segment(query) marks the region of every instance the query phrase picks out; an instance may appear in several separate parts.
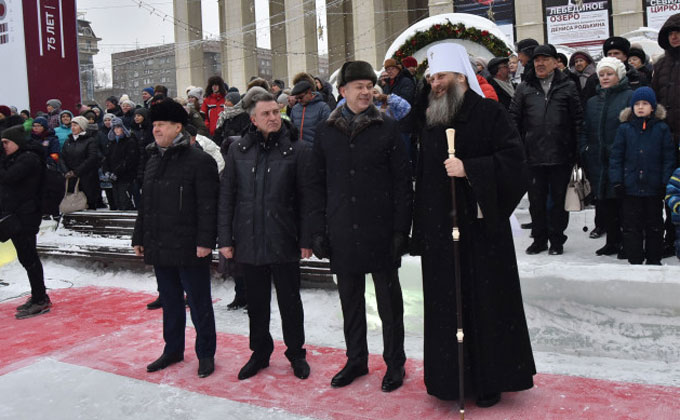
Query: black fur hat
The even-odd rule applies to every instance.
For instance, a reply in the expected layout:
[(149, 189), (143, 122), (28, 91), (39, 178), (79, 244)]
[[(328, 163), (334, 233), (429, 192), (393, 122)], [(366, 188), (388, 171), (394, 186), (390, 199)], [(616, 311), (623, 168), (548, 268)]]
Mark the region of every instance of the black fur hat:
[(608, 52), (613, 49), (619, 50), (623, 52), (627, 57), (630, 49), (630, 42), (626, 38), (615, 36), (609, 38), (604, 42), (603, 47), (603, 51), (605, 56), (607, 56)]
[(167, 98), (151, 106), (149, 114), (150, 123), (157, 121), (169, 121), (179, 123), (186, 125), (188, 121), (188, 114), (182, 105), (169, 98)]
[(349, 61), (342, 65), (338, 80), (338, 86), (344, 86), (346, 83), (357, 80), (371, 80), (374, 86), (378, 80), (372, 67), (368, 62), (362, 61)]

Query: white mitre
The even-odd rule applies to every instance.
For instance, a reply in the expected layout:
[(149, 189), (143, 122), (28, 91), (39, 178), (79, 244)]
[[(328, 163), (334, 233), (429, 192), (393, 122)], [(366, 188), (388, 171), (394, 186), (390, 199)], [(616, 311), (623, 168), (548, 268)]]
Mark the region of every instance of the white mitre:
[(480, 96), (485, 97), (477, 79), (476, 74), (472, 68), (469, 57), (466, 50), (462, 45), (454, 43), (440, 43), (429, 48), (427, 52), (427, 56), (430, 73), (433, 77), (436, 73), (443, 72), (453, 72), (462, 74), (466, 76), (470, 88)]

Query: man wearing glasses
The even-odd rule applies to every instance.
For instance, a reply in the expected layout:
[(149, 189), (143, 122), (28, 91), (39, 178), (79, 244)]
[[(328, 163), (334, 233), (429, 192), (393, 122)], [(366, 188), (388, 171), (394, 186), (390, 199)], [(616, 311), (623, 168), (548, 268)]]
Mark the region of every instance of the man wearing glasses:
[(316, 131), (316, 128), (318, 124), (327, 120), (330, 114), (330, 109), (320, 93), (313, 90), (313, 85), (306, 80), (302, 80), (295, 85), (291, 93), (296, 99), (296, 103), (292, 109), (290, 117), (298, 131), (298, 139), (313, 143)]

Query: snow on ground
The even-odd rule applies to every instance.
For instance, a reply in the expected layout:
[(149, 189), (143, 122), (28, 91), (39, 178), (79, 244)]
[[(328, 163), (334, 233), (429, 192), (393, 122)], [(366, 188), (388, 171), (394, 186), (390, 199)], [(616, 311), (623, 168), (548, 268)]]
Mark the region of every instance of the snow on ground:
[[(514, 221), (518, 261), (527, 317), (538, 371), (621, 381), (680, 386), (680, 262), (675, 258), (664, 259), (663, 267), (632, 266), (613, 257), (599, 257), (593, 252), (604, 244), (604, 238), (594, 240), (581, 230), (583, 226), (593, 227), (593, 210), (572, 214), (564, 256), (550, 256), (546, 253), (528, 257), (523, 251), (531, 242), (528, 231), (519, 230), (519, 224), (530, 220), (526, 208), (519, 207)], [(91, 285), (123, 288), (129, 290), (155, 292), (156, 286), (151, 269), (136, 270), (97, 263), (80, 263), (52, 258), (45, 262), (46, 284), (51, 289)], [(307, 343), (344, 349), (341, 311), (337, 294), (334, 290), (302, 289)], [(406, 344), (407, 357), (418, 359), (423, 357), (422, 297), (420, 284), (419, 259), (409, 256), (404, 262), (401, 275), (405, 306)], [(248, 335), (248, 315), (242, 311), (228, 311), (226, 305), (234, 298), (232, 279), (223, 280), (216, 274), (212, 282), (216, 322), (218, 331)], [(0, 302), (27, 294), (29, 289), (25, 273), (17, 261), (0, 268)], [(369, 334), (369, 348), (372, 353), (382, 353), (382, 337), (371, 284), (367, 287)], [(271, 331), (275, 339), (282, 339), (280, 318), (275, 297), (272, 301)], [(177, 410), (189, 409), (190, 402), (179, 401)], [(138, 384), (142, 388), (156, 385)], [(275, 413), (266, 415), (276, 419)], [(76, 239), (65, 239), (65, 244)], [(92, 239), (93, 243), (106, 240)]]

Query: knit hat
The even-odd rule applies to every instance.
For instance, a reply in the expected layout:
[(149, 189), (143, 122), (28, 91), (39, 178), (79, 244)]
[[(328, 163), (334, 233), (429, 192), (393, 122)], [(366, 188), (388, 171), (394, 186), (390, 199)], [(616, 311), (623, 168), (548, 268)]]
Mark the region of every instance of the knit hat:
[(138, 114), (143, 116), (145, 120), (148, 118), (148, 114), (149, 110), (145, 108), (136, 108), (133, 115), (138, 115)]
[(621, 61), (616, 58), (612, 57), (603, 57), (598, 64), (596, 68), (598, 75), (601, 69), (607, 67), (613, 69), (616, 73), (620, 81), (626, 75), (626, 71), (625, 66)]
[(627, 54), (629, 58), (634, 56), (639, 58), (643, 64), (646, 62), (647, 56), (646, 58), (646, 54), (641, 48), (635, 47), (631, 47), (629, 50), (628, 54)]
[(278, 96), (277, 101), (277, 103), (280, 104), (287, 105), (288, 103), (288, 97), (290, 96), (284, 93), (282, 93)]
[(87, 130), (89, 123), (87, 119), (85, 117), (81, 116), (77, 116), (72, 119), (72, 124), (74, 123), (78, 124), (83, 132)]
[(103, 117), (103, 121), (111, 120), (116, 117), (115, 116), (115, 115), (110, 113), (106, 113)]
[(657, 102), (655, 93), (650, 87), (644, 86), (645, 87), (640, 87), (633, 92), (630, 103), (631, 108), (634, 108), (635, 103), (642, 100), (647, 102), (651, 105), (653, 110), (655, 110), (657, 106)]
[[(376, 75), (372, 67), (368, 62), (362, 61), (349, 61), (342, 65), (338, 79), (338, 86), (343, 86), (349, 82), (360, 80), (370, 80), (375, 85), (377, 81)], [(387, 68), (388, 62), (393, 59), (388, 59), (385, 63), (385, 68)]]
[(23, 126), (24, 125), (16, 125), (2, 131), (1, 138), (10, 140), (19, 146), (19, 148), (26, 144), (27, 140), (27, 134)]
[(60, 109), (62, 105), (62, 102), (58, 99), (51, 99), (46, 102), (46, 105), (53, 107), (55, 109)]
[(11, 114), (11, 110), (8, 106), (4, 105), (0, 105), (0, 114), (4, 115), (5, 117), (9, 117)]
[(16, 106), (10, 106), (11, 113), (13, 114), (17, 114), (18, 112), (18, 110)]
[(593, 63), (592, 62), (592, 58), (586, 53), (581, 51), (576, 51), (578, 52), (573, 53), (570, 58), (570, 63), (574, 63), (577, 58), (580, 58), (584, 60), (589, 64)]
[(90, 118), (96, 121), (97, 117), (96, 112), (92, 110), (88, 110), (84, 112), (83, 111), (82, 116), (89, 120)]
[(187, 97), (194, 97), (200, 99), (203, 97), (203, 89), (199, 87), (197, 87), (188, 91)]
[(613, 49), (619, 50), (623, 52), (627, 56), (629, 52), (630, 48), (630, 43), (627, 39), (622, 37), (615, 36), (609, 38), (604, 42), (603, 47), (603, 51), (605, 56), (607, 56), (608, 52)]
[(149, 87), (142, 89), (143, 92), (147, 92), (150, 96), (152, 96), (154, 95), (154, 91), (153, 87)]
[[(395, 67), (401, 69), (401, 68), (395, 59), (394, 59), (391, 58), (384, 61), (384, 66), (383, 64), (384, 69), (386, 69), (390, 67)], [(359, 79), (354, 79), (357, 80)]]
[(36, 117), (38, 118), (33, 119), (33, 124), (39, 124), (43, 126), (45, 130), (48, 130), (49, 128), (48, 120), (46, 118), (42, 117)]
[(159, 102), (158, 102), (151, 106), (149, 114), (150, 122), (161, 121), (168, 121), (183, 124), (181, 125), (186, 125), (188, 121), (188, 114), (182, 105), (169, 98), (166, 98)]
[(133, 108), (137, 107), (136, 106), (136, 105), (132, 100), (128, 99), (121, 101), (121, 105), (126, 105), (126, 104)]
[(225, 99), (232, 103), (232, 105), (236, 105), (241, 99), (240, 94), (239, 94), (236, 92), (231, 92), (226, 95)]
[(128, 137), (130, 136), (130, 132), (125, 126), (121, 118), (117, 117), (114, 117), (111, 122), (111, 128), (108, 134), (108, 139), (111, 140), (115, 140), (116, 136), (115, 131), (114, 133), (114, 128), (118, 127), (122, 128), (125, 136)]
[(410, 56), (408, 56), (403, 59), (402, 60), (402, 65), (406, 68), (412, 67), (416, 67), (418, 66), (418, 62), (417, 61), (414, 57)]

